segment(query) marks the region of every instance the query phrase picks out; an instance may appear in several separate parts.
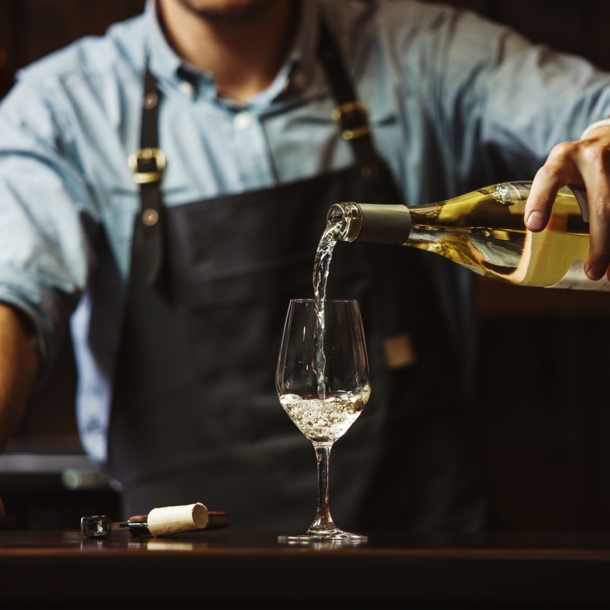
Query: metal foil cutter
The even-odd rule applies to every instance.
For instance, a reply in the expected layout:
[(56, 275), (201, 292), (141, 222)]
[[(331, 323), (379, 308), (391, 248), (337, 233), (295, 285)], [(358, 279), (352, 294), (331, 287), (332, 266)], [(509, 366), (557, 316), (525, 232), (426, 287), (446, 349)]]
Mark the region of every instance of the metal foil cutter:
[(112, 522), (108, 516), (102, 515), (86, 516), (81, 518), (81, 531), (82, 535), (90, 538), (104, 538), (110, 535), (112, 531), (116, 531), (128, 529), (132, 534), (136, 535), (148, 532), (147, 515), (143, 515), (132, 517), (124, 522)]

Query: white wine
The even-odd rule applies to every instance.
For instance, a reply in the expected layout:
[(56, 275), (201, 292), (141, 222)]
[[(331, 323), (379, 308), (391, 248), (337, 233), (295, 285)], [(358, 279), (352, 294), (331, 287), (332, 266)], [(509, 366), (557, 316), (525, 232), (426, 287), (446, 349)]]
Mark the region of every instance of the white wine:
[(610, 282), (605, 278), (598, 281), (589, 280), (584, 273), (584, 264), (589, 248), (589, 227), (586, 197), (581, 189), (563, 187), (557, 195), (547, 227), (542, 232), (534, 233), (525, 228), (524, 213), (532, 182), (514, 182), (494, 185), (440, 203), (415, 207), (346, 203), (335, 204), (329, 209), (328, 224), (339, 225), (339, 239), (346, 241), (365, 241), (405, 245), (436, 253), (483, 275), (515, 284), (559, 288), (610, 290)]
[(371, 387), (367, 384), (355, 393), (327, 393), (325, 399), (321, 400), (315, 396), (302, 396), (291, 394), (283, 394), (278, 397), (285, 411), (305, 436), (312, 441), (322, 443), (332, 443), (342, 436), (358, 417), (369, 399)]

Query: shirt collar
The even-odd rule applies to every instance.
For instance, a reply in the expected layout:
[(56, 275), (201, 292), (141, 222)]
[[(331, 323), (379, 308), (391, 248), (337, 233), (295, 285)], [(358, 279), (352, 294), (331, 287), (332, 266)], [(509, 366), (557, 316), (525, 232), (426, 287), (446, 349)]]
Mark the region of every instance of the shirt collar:
[[(300, 93), (314, 80), (316, 71), (316, 47), (318, 35), (318, 3), (311, 0), (299, 0), (299, 20), (294, 42), (286, 60), (270, 86), (253, 97), (246, 103), (247, 107), (264, 109), (280, 98)], [(186, 80), (193, 84), (195, 93), (211, 100), (216, 100), (226, 105), (237, 105), (229, 100), (219, 100), (213, 76), (189, 65), (168, 44), (158, 19), (155, 0), (147, 0), (145, 14), (150, 34), (150, 43), (148, 51), (150, 70), (157, 78), (171, 87), (180, 89)]]
[(178, 75), (183, 63), (182, 59), (173, 50), (168, 43), (164, 35), (157, 16), (155, 0), (147, 0), (145, 10), (145, 16), (150, 38), (150, 42), (148, 52), (148, 66), (152, 73), (159, 79), (175, 86), (179, 86), (181, 80)]

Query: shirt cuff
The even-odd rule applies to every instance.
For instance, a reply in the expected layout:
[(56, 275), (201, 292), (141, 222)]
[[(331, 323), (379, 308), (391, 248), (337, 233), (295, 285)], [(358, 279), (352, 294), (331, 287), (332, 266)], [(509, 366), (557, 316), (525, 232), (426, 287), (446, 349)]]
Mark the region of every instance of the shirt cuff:
[(607, 117), (593, 123), (586, 128), (582, 134), (580, 138), (582, 140), (590, 133), (594, 130), (601, 127), (610, 127), (610, 117)]
[(61, 343), (66, 334), (69, 315), (57, 297), (48, 287), (40, 285), (37, 280), (26, 274), (14, 270), (0, 269), (0, 301), (17, 309), (30, 320), (36, 334), (40, 365), (34, 391), (43, 385), (48, 378), (56, 361)]

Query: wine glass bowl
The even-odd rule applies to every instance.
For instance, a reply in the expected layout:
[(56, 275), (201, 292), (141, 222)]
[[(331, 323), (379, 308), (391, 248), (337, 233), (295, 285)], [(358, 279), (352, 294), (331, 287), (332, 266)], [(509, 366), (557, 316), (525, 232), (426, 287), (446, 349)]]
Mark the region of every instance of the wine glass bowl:
[(335, 526), (328, 507), (328, 459), (333, 443), (343, 435), (358, 417), (369, 398), (371, 389), (368, 360), (361, 318), (357, 302), (349, 300), (323, 300), (324, 325), (321, 330), (317, 323), (319, 318), (315, 300), (292, 300), (289, 306), (277, 368), (276, 385), (280, 402), (289, 416), (301, 431), (314, 445), (318, 462), (318, 511), (314, 522), (304, 535), (280, 536), (281, 541), (290, 542), (329, 541), (362, 542), (366, 537), (344, 532)]

